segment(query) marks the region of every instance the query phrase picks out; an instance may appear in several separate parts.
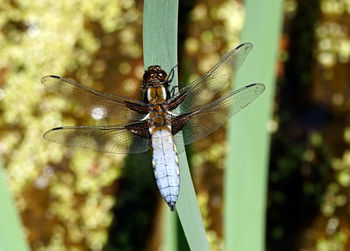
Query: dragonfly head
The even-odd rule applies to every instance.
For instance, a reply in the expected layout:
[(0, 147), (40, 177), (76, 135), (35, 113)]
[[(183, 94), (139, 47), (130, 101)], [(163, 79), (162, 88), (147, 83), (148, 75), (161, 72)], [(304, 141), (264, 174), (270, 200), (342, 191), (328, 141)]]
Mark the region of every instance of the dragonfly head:
[(159, 65), (152, 65), (154, 66), (149, 66), (147, 70), (145, 72), (143, 76), (142, 88), (155, 87), (159, 86), (160, 85), (168, 85), (167, 77), (167, 73), (163, 70), (161, 68)]

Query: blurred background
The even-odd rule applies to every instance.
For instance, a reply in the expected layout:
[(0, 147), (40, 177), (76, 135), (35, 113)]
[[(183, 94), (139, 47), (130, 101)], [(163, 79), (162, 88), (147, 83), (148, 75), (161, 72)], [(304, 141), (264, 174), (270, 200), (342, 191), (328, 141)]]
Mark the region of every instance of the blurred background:
[[(71, 78), (92, 88), (134, 98), (140, 98), (140, 81), (144, 71), (142, 55), (142, 35), (143, 1), (73, 0), (54, 1), (50, 0), (25, 1), (21, 0), (3, 0), (0, 7), (0, 152), (5, 171), (7, 184), (23, 223), (27, 240), (32, 250), (149, 250), (158, 250), (162, 244), (164, 204), (156, 188), (152, 173), (150, 153), (131, 155), (104, 154), (82, 149), (75, 149), (44, 141), (41, 135), (48, 129), (64, 125), (103, 125), (105, 121), (95, 120), (77, 106), (47, 92), (39, 81), (42, 76), (52, 74)], [(350, 35), (350, 2), (346, 0), (285, 0), (283, 30), (280, 38), (279, 61), (276, 67), (277, 81), (273, 115), (268, 126), (271, 137), (266, 226), (266, 250), (350, 250), (349, 192), (350, 188)], [(180, 1), (179, 36), (179, 63), (180, 83), (188, 83), (208, 70), (228, 51), (240, 44), (239, 37), (245, 18), (243, 2), (238, 0), (200, 1)], [(193, 144), (187, 149), (200, 208), (212, 250), (223, 250), (222, 206), (223, 194), (223, 179), (226, 151), (226, 130), (224, 126), (208, 137)]]

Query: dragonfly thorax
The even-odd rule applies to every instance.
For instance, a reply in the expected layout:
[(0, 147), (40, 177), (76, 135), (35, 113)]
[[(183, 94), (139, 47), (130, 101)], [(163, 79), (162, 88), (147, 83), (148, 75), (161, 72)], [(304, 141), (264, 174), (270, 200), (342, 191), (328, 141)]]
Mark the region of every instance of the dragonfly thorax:
[(160, 115), (155, 115), (150, 119), (152, 119), (153, 125), (157, 127), (166, 125), (166, 118), (164, 116)]
[(163, 103), (166, 101), (167, 97), (167, 91), (165, 87), (163, 86), (160, 86), (156, 87), (150, 87), (148, 88), (146, 94), (147, 92), (147, 101), (151, 104), (158, 104)]
[(161, 127), (161, 126), (170, 125), (171, 121), (171, 114), (166, 111), (162, 104), (157, 104), (153, 106), (152, 107), (149, 114), (149, 118), (150, 126)]

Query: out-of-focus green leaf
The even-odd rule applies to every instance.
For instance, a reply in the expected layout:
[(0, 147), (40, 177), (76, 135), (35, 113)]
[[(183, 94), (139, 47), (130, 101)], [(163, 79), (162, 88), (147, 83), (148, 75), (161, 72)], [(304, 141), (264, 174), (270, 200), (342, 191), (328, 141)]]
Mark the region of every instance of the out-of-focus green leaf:
[(264, 250), (265, 225), (266, 192), (269, 145), (269, 134), (267, 130), (267, 125), (270, 118), (274, 93), (274, 84), (276, 76), (276, 66), (278, 47), (278, 40), (280, 32), (282, 13), (282, 0), (270, 0), (266, 1), (254, 0), (245, 0), (246, 20), (241, 36), (243, 42), (253, 42), (254, 48), (235, 80), (237, 89), (241, 86), (256, 82), (260, 82), (266, 84), (266, 90), (255, 102), (231, 120), (231, 128), (229, 134), (229, 152), (225, 177), (225, 232), (226, 250), (253, 251)]
[(25, 240), (21, 223), (20, 218), (14, 205), (10, 195), (7, 188), (1, 160), (0, 161), (0, 199), (1, 203), (0, 210), (0, 251), (12, 250), (19, 251), (30, 250)]

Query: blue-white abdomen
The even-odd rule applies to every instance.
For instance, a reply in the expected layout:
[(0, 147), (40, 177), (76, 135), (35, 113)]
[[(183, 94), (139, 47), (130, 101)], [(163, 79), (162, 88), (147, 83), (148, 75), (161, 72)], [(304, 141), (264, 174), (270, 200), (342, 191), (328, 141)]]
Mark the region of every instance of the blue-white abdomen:
[(174, 138), (169, 128), (167, 127), (163, 127), (161, 128), (151, 128), (151, 138), (153, 154), (152, 159), (153, 157), (152, 163), (155, 177), (158, 188), (162, 196), (167, 203), (173, 212), (178, 197), (180, 186), (180, 181), (178, 159)]

